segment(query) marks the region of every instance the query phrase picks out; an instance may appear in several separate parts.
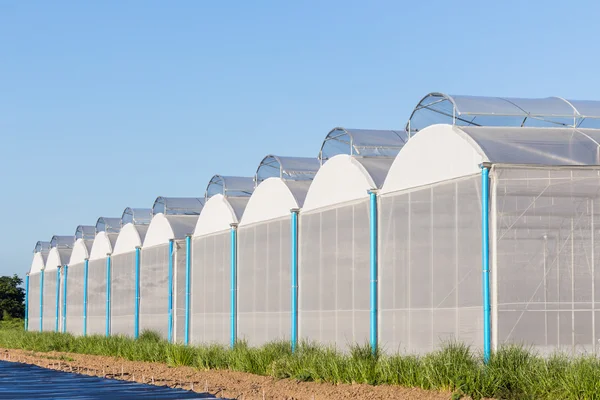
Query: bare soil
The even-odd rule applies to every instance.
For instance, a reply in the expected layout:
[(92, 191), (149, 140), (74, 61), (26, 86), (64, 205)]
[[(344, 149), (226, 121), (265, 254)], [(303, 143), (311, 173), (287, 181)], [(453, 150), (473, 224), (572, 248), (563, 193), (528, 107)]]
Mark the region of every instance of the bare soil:
[(309, 382), (300, 382), (289, 379), (278, 380), (268, 377), (226, 370), (200, 370), (190, 367), (170, 367), (162, 363), (136, 362), (113, 357), (86, 355), (56, 352), (44, 353), (0, 348), (0, 360), (27, 363), (51, 369), (90, 375), (186, 389), (202, 393), (209, 393), (217, 397), (245, 400), (258, 399), (294, 400), (349, 399), (373, 399), (446, 400), (451, 398), (451, 394), (412, 388), (385, 385), (379, 386), (372, 386), (364, 384), (333, 384)]

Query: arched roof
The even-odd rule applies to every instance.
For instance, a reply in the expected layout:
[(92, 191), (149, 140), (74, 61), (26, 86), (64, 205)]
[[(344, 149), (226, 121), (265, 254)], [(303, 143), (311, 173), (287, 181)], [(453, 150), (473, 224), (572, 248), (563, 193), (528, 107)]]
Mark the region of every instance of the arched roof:
[(94, 239), (88, 239), (78, 238), (75, 243), (69, 260), (68, 265), (73, 265), (83, 263), (85, 259), (89, 259), (90, 254)]
[(102, 231), (97, 233), (92, 245), (89, 257), (89, 260), (95, 260), (105, 258), (107, 257), (107, 254), (112, 254), (115, 243), (119, 233), (109, 233), (106, 231)]
[(485, 127), (462, 127), (442, 124), (427, 127), (420, 133), (411, 139), (395, 159), (381, 192), (386, 193), (416, 187), (478, 173), (482, 163), (528, 165), (563, 166), (600, 165), (600, 129), (553, 128)]
[(403, 131), (383, 130), (347, 129), (340, 127), (336, 127), (329, 132), (323, 142), (319, 154), (319, 159), (322, 163), (338, 154), (345, 154), (354, 156), (371, 157), (394, 157), (408, 140), (408, 134)]
[(217, 194), (221, 194), (227, 197), (249, 197), (252, 193), (255, 187), (254, 178), (248, 177), (214, 175), (210, 180), (205, 191), (205, 200), (208, 201), (213, 196)]
[(274, 155), (268, 155), (261, 160), (255, 175), (255, 184), (258, 185), (263, 181), (272, 177), (295, 181), (302, 180), (312, 180), (320, 166), (319, 160), (315, 158), (299, 157), (285, 157)]
[(37, 273), (41, 271), (45, 266), (48, 254), (51, 248), (50, 242), (42, 241), (38, 241), (34, 249), (34, 253), (31, 266), (29, 272), (30, 273)]
[(74, 236), (62, 236), (56, 235), (52, 237), (51, 242), (51, 248), (48, 254), (46, 261), (45, 270), (55, 270), (59, 266), (66, 264), (69, 260), (74, 246)]
[(96, 223), (95, 228), (96, 234), (101, 232), (105, 232), (111, 234), (118, 234), (120, 230), (121, 226), (121, 219), (116, 217), (99, 217)]
[(518, 98), (452, 95), (436, 92), (432, 92), (424, 97), (414, 109), (406, 126), (406, 132), (410, 136), (430, 125), (442, 123), (463, 126), (480, 126), (553, 127), (564, 126), (577, 127), (600, 128), (600, 101), (576, 100), (568, 100), (558, 97), (536, 98)]
[(313, 180), (305, 199), (303, 211), (307, 211), (368, 197), (368, 190), (380, 188), (383, 183), (394, 158), (388, 157), (369, 158), (361, 157), (353, 157), (349, 155), (341, 154), (332, 158), (323, 165)]
[(91, 226), (79, 225), (76, 229), (75, 236), (75, 240), (80, 239), (89, 239), (93, 240), (95, 236), (96, 232), (96, 228), (95, 226)]
[(140, 225), (137, 225), (133, 223), (127, 223), (122, 228), (117, 238), (112, 255), (114, 255), (131, 252), (135, 251), (135, 247), (141, 247), (147, 233), (149, 226), (144, 224)]
[(35, 246), (34, 249), (34, 253), (42, 253), (47, 255), (47, 254), (51, 248), (51, 243), (46, 241), (38, 241)]
[(184, 239), (186, 235), (193, 233), (198, 217), (195, 215), (166, 215), (162, 213), (154, 215), (150, 224), (143, 242), (143, 247), (145, 248), (168, 243), (172, 239), (177, 240)]
[(131, 223), (135, 225), (149, 225), (151, 221), (152, 217), (152, 209), (138, 208), (133, 208), (127, 207), (123, 212), (121, 218), (121, 227), (125, 226), (126, 224)]
[(231, 224), (237, 224), (241, 219), (249, 200), (248, 196), (240, 197), (231, 197), (220, 194), (215, 194), (207, 201), (197, 221), (193, 234), (195, 236), (202, 236), (223, 231), (229, 229)]
[(65, 249), (72, 248), (76, 239), (72, 236), (68, 236), (66, 235), (62, 236), (58, 235), (54, 235), (51, 240), (50, 242), (51, 244), (51, 248), (58, 247), (56, 248)]
[(159, 196), (155, 201), (152, 208), (152, 214), (155, 215), (159, 214), (170, 215), (199, 215), (204, 203), (204, 198), (185, 198), (167, 197)]
[(301, 181), (294, 181), (284, 180), (280, 178), (273, 177), (265, 180), (259, 184), (250, 198), (244, 211), (240, 222), (240, 226), (266, 221), (282, 217), (289, 216), (292, 209), (297, 209), (302, 207), (307, 193), (311, 185), (311, 181), (299, 180)]

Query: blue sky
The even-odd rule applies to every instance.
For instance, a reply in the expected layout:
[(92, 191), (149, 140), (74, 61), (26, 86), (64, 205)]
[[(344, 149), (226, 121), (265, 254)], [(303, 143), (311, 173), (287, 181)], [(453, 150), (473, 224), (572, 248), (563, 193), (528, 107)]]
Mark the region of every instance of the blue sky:
[(212, 174), (252, 175), (264, 154), (316, 156), (323, 138), (332, 127), (402, 129), (415, 103), (430, 90), (464, 94), (533, 97), (554, 95), (579, 99), (598, 99), (599, 2), (531, 1), (420, 1), (239, 1), (235, 2), (179, 1), (24, 2), (7, 0), (0, 2), (0, 167), (2, 226), (0, 230), (0, 275), (16, 273), (23, 275), (28, 270), (36, 240), (49, 240), (53, 234), (73, 234), (77, 224), (94, 224), (98, 216), (119, 216), (126, 206), (150, 207), (157, 196), (201, 196)]

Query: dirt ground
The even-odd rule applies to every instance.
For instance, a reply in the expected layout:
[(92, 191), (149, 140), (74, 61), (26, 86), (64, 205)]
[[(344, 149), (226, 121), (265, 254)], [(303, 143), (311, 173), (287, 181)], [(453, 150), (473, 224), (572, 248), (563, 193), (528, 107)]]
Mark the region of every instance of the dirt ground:
[(112, 357), (85, 355), (58, 352), (44, 353), (0, 348), (0, 360), (27, 363), (51, 369), (116, 379), (135, 380), (136, 382), (189, 389), (202, 393), (209, 393), (217, 397), (245, 400), (257, 399), (296, 400), (347, 399), (373, 399), (448, 400), (452, 394), (393, 386), (373, 386), (361, 384), (332, 384), (309, 382), (298, 382), (290, 379), (276, 380), (272, 378), (225, 370), (202, 371), (189, 367), (169, 367), (162, 363), (135, 362)]

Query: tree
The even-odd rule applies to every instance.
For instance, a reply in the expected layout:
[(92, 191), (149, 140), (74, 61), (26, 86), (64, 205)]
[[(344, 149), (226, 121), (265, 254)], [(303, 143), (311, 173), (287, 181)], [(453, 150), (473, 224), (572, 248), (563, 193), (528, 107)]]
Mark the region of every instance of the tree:
[(13, 318), (24, 318), (25, 310), (24, 300), (25, 298), (25, 290), (19, 286), (23, 283), (22, 279), (15, 274), (11, 277), (5, 276), (0, 277), (0, 321), (7, 315)]

